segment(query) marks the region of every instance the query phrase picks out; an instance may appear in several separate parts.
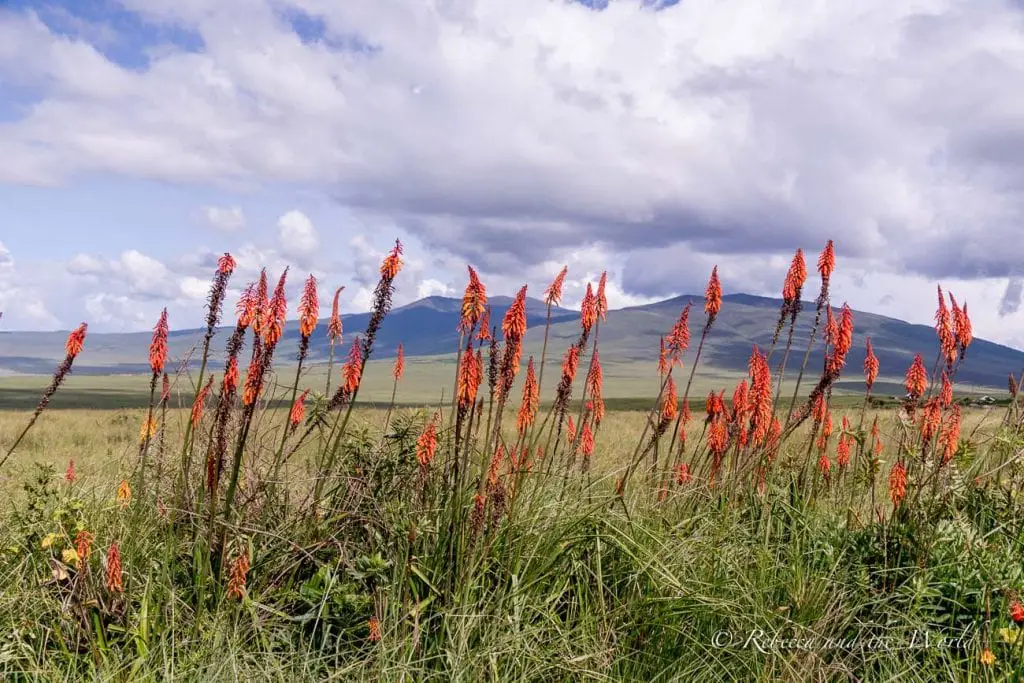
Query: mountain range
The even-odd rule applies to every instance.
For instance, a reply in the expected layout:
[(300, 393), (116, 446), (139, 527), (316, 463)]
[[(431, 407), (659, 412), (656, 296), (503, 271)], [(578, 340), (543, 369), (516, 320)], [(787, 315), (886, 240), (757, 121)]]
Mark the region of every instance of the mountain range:
[[(660, 336), (668, 333), (686, 302), (695, 302), (690, 324), (695, 348), (704, 320), (702, 295), (685, 295), (654, 303), (609, 311), (599, 331), (600, 352), (603, 363), (657, 362)], [(702, 372), (744, 372), (753, 344), (765, 349), (770, 343), (781, 300), (743, 294), (725, 295), (724, 304), (705, 345), (701, 366)], [(393, 357), (400, 342), (408, 357), (449, 357), (458, 346), (459, 299), (433, 296), (393, 309), (381, 326), (374, 351), (374, 359)], [(900, 379), (916, 353), (921, 351), (930, 367), (938, 348), (933, 328), (867, 312), (854, 311), (854, 344), (848, 358), (848, 377), (859, 377), (865, 354), (865, 336), (870, 336), (881, 367), (882, 378)], [(147, 374), (147, 355), (151, 332), (130, 333), (89, 333), (85, 351), (75, 364), (76, 375)], [(66, 332), (0, 332), (0, 374), (49, 374), (62, 356)], [(1024, 369), (1024, 351), (980, 339), (973, 340), (957, 376), (959, 382), (984, 387), (1005, 387), (1008, 373)], [(552, 309), (548, 362), (555, 364), (579, 333), (578, 311), (556, 307)], [(526, 355), (540, 355), (547, 310), (543, 301), (528, 298)], [(814, 303), (805, 302), (797, 323), (789, 369), (798, 369), (815, 314)], [(168, 350), (172, 359), (181, 360), (200, 343), (203, 330), (197, 328), (171, 331)], [(345, 346), (335, 351), (343, 358), (353, 337), (365, 329), (370, 313), (343, 315)], [(324, 319), (312, 339), (309, 358), (312, 363), (324, 363), (330, 354)], [(288, 321), (277, 358), (294, 358), (298, 344), (298, 322)], [(498, 325), (513, 298), (495, 295), (489, 299), (492, 323)], [(811, 368), (820, 368), (823, 361), (820, 342), (811, 356)], [(220, 328), (213, 347), (221, 353), (229, 328)]]

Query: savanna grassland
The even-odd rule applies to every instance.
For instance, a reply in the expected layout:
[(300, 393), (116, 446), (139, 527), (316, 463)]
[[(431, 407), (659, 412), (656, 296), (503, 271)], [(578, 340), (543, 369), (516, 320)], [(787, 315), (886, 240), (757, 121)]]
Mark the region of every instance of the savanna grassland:
[[(985, 408), (968, 406), (955, 380), (974, 339), (966, 309), (940, 290), (935, 342), (902, 368), (880, 368), (869, 346), (863, 368), (846, 364), (855, 322), (849, 307), (832, 305), (833, 245), (829, 242), (816, 263), (820, 287), (814, 307), (802, 311), (801, 293), (809, 278), (802, 251), (793, 256), (771, 345), (752, 348), (747, 376), (701, 376), (701, 351), (722, 306), (722, 286), (713, 270), (702, 305), (685, 305), (663, 339), (658, 366), (619, 368), (620, 381), (649, 382), (648, 400), (612, 400), (600, 351), (601, 323), (607, 311), (603, 276), (581, 303), (579, 337), (565, 349), (544, 343), (539, 357), (523, 357), (525, 286), (501, 320), (490, 320), (486, 289), (471, 267), (463, 303), (458, 360), (416, 369), (417, 360), (373, 361), (374, 340), (402, 271), (401, 245), (384, 257), (368, 326), (356, 337), (342, 331), (337, 306), (320, 322), (316, 281), (310, 276), (298, 303), (285, 300), (285, 273), (249, 284), (233, 313), (224, 303), (235, 260), (225, 254), (212, 277), (204, 341), (186, 372), (168, 359), (166, 311), (153, 330), (148, 377), (75, 378), (74, 363), (90, 347), (85, 325), (70, 333), (65, 357), (47, 386), (7, 379), (0, 430), (0, 674), (11, 680), (395, 680), (424, 681), (1018, 680), (1024, 673), (1024, 506), (1021, 499), (1024, 408), (1011, 375), (1008, 402)], [(289, 312), (300, 320), (299, 358), (274, 357)], [(871, 400), (879, 375), (902, 380), (907, 399), (887, 406)], [(312, 336), (329, 335), (332, 353), (328, 367), (303, 367)], [(549, 307), (560, 303), (564, 269), (543, 294)], [(792, 334), (799, 315), (814, 320), (809, 338)], [(825, 347), (824, 365), (811, 367), (810, 349)], [(222, 319), (235, 324), (230, 334), (214, 334)], [(36, 408), (15, 409), (31, 391)], [(857, 381), (860, 394), (838, 391)]]

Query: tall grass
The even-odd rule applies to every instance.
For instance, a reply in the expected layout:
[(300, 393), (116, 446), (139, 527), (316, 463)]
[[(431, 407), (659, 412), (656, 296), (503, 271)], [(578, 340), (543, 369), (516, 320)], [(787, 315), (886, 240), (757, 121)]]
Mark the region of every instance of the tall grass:
[[(708, 286), (700, 345), (689, 355), (689, 304), (666, 335), (660, 394), (643, 414), (605, 415), (598, 341), (606, 307), (603, 278), (582, 302), (580, 334), (567, 351), (552, 404), (541, 410), (547, 329), (539, 376), (522, 354), (527, 288), (492, 329), (484, 286), (470, 268), (451, 403), (417, 410), (397, 409), (402, 371), (396, 363), (391, 403), (384, 412), (356, 410), (359, 388), (403, 265), (400, 243), (382, 262), (370, 324), (352, 343), (337, 386), (323, 394), (303, 385), (302, 362), (316, 326), (316, 280), (308, 279), (299, 312), (302, 323), (299, 368), (277, 388), (273, 355), (287, 314), (283, 273), (271, 297), (266, 274), (245, 289), (219, 381), (206, 370), (214, 325), (204, 341), (202, 366), (185, 410), (168, 409), (170, 378), (155, 401), (164, 359), (153, 359), (152, 396), (139, 428), (116, 415), (107, 420), (105, 443), (134, 444), (125, 463), (80, 455), (62, 478), (53, 465), (11, 460), (22, 488), (4, 503), (0, 581), (0, 673), (26, 679), (401, 680), (860, 680), (994, 678), (1024, 675), (1021, 553), (1024, 547), (1022, 408), (1011, 376), (1012, 401), (1000, 420), (974, 420), (953, 397), (954, 378), (972, 339), (965, 308), (956, 306), (936, 326), (943, 372), (928, 374), (919, 355), (906, 372), (907, 401), (893, 414), (832, 414), (831, 393), (852, 343), (853, 313), (833, 314), (828, 293), (831, 242), (818, 265), (824, 281), (815, 317), (824, 320), (825, 365), (805, 402), (779, 416), (779, 394), (805, 276), (799, 251), (774, 337), (791, 328), (775, 378), (770, 353), (752, 347), (749, 375), (726, 401), (724, 388), (703, 400), (705, 419), (691, 422), (690, 383), (722, 302), (716, 270)], [(6, 450), (52, 454), (37, 423), (55, 387)], [(222, 265), (214, 276), (208, 321), (217, 319), (230, 271)], [(151, 477), (144, 474), (152, 443), (180, 446), (178, 463), (166, 462), (161, 445)], [(52, 432), (98, 451), (82, 424)], [(688, 363), (688, 378), (680, 403), (672, 373)], [(545, 293), (548, 308), (559, 300), (564, 268)], [(340, 336), (336, 305), (328, 331), (332, 357)], [(244, 379), (236, 368), (246, 343), (251, 355)], [(526, 365), (522, 396), (513, 395), (514, 379)], [(650, 476), (630, 477), (651, 453)], [(877, 365), (867, 364), (866, 394), (878, 373)], [(206, 472), (193, 471), (193, 454), (202, 454)], [(140, 471), (133, 492), (124, 468)], [(83, 327), (68, 356), (82, 351)], [(580, 363), (588, 368), (573, 398)], [(163, 316), (153, 343), (167, 333)], [(53, 384), (71, 370), (66, 359)]]

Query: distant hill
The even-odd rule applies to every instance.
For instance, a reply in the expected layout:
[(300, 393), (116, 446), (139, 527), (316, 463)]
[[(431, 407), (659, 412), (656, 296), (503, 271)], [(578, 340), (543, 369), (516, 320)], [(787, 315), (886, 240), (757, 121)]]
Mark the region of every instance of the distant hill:
[[(695, 302), (691, 319), (692, 345), (695, 349), (704, 320), (701, 294), (610, 311), (600, 330), (600, 349), (604, 363), (656, 362), (660, 336), (667, 333), (688, 300)], [(707, 341), (701, 365), (704, 372), (744, 372), (753, 345), (768, 347), (781, 300), (742, 294), (725, 295), (723, 308)], [(429, 297), (394, 309), (379, 330), (374, 358), (393, 357), (400, 341), (408, 357), (452, 355), (458, 344), (459, 298)], [(930, 369), (937, 349), (933, 328), (862, 311), (854, 311), (854, 345), (848, 359), (848, 378), (859, 378), (864, 358), (864, 336), (869, 335), (879, 358), (883, 377), (900, 378), (916, 352), (922, 352)], [(151, 332), (107, 334), (89, 333), (85, 352), (76, 364), (76, 374), (127, 374), (148, 372), (147, 353)], [(0, 332), (0, 374), (49, 374), (62, 354), (66, 332)], [(958, 374), (959, 382), (1003, 389), (1008, 373), (1024, 369), (1024, 352), (977, 338), (972, 344)], [(548, 360), (554, 364), (579, 332), (578, 312), (556, 307), (552, 312)], [(547, 307), (541, 300), (528, 299), (526, 353), (539, 356)], [(798, 320), (790, 369), (798, 369), (814, 317), (814, 303), (806, 302)], [(202, 329), (172, 331), (169, 343), (171, 357), (180, 361), (201, 341)], [(345, 346), (366, 328), (369, 313), (343, 315)], [(311, 362), (323, 362), (329, 357), (325, 320), (316, 333), (310, 351)], [(288, 321), (278, 358), (294, 358), (298, 337), (297, 322)], [(511, 297), (491, 297), (492, 323), (498, 326), (511, 301)], [(820, 344), (811, 358), (810, 372), (816, 375), (823, 362)], [(229, 327), (220, 329), (214, 347), (220, 356)]]

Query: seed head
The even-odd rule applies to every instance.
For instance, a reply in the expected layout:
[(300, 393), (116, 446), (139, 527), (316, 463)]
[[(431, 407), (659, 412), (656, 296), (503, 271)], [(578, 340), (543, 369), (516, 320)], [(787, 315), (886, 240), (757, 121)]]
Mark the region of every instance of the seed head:
[(341, 343), (342, 340), (343, 326), (339, 311), (339, 299), (341, 292), (346, 288), (342, 287), (337, 288), (333, 298), (331, 316), (328, 325), (328, 336), (331, 341), (335, 343)]

